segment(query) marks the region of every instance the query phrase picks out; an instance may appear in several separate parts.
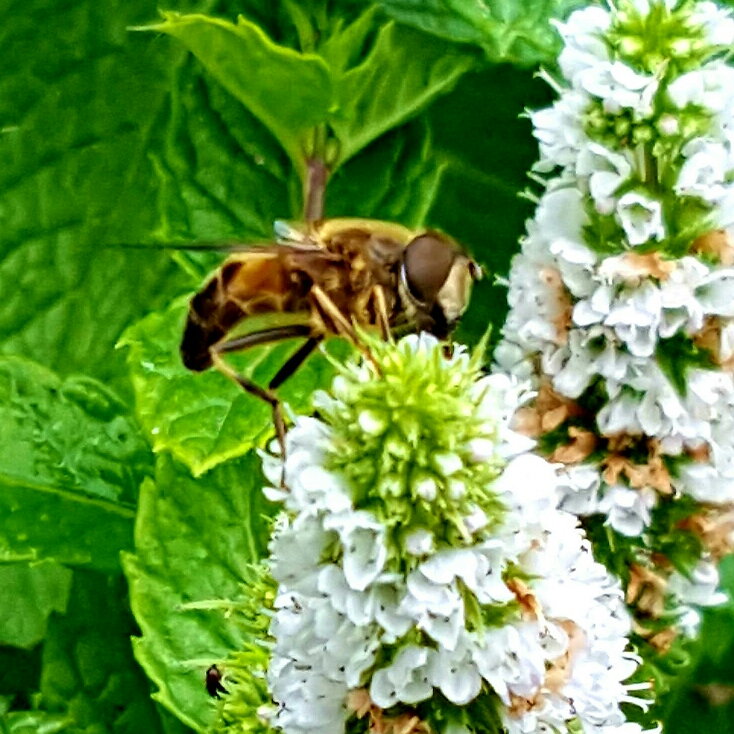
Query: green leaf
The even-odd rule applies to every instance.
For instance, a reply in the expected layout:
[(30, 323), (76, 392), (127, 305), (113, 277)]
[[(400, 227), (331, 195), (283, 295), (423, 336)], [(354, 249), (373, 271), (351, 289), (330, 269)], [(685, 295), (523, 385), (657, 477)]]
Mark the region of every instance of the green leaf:
[[(138, 417), (156, 452), (169, 451), (198, 476), (226, 460), (244, 455), (254, 447), (261, 446), (273, 435), (271, 408), (264, 402), (248, 394), (216, 370), (200, 373), (189, 372), (181, 362), (179, 347), (188, 304), (179, 299), (164, 312), (151, 314), (126, 332), (120, 344), (129, 348), (128, 358), (135, 392)], [(333, 366), (317, 351), (279, 391), (280, 397), (297, 413), (310, 412), (314, 390), (327, 387), (333, 374)], [(246, 375), (260, 385), (266, 385), (296, 347), (292, 340), (283, 344), (250, 349), (239, 360), (233, 356), (231, 360)], [(349, 348), (344, 342), (333, 341), (330, 348), (335, 353), (344, 355)]]
[(35, 734), (56, 734), (60, 732), (68, 731), (67, 727), (72, 723), (66, 715), (52, 714), (42, 711), (11, 711), (4, 716), (0, 716), (0, 725), (2, 734)]
[(483, 49), (489, 61), (496, 63), (507, 62), (526, 67), (542, 63), (554, 62), (560, 47), (560, 38), (549, 21), (554, 18), (563, 19), (573, 10), (585, 4), (582, 0), (535, 0), (531, 4), (514, 0), (418, 0), (378, 0), (388, 13), (399, 21), (454, 42), (478, 46)]
[(439, 96), (450, 91), (459, 79), (474, 63), (474, 58), (451, 45), (428, 37), (412, 29), (389, 22), (380, 28), (374, 42), (366, 56), (360, 63), (336, 78), (335, 82), (336, 104), (330, 123), (340, 144), (338, 162), (342, 164), (382, 134), (414, 117)]
[[(30, 703), (28, 693), (37, 691), (40, 684), (41, 658), (41, 645), (30, 650), (26, 650), (15, 647), (0, 647), (0, 697), (5, 696), (7, 700), (12, 700), (15, 708), (27, 707)], [(2, 704), (0, 704), (0, 713), (2, 710)]]
[[(155, 236), (163, 241), (228, 240), (238, 239), (247, 241), (271, 239), (274, 219), (299, 216), (300, 201), (291, 207), (288, 188), (291, 183), (297, 184), (290, 163), (277, 142), (263, 125), (192, 58), (178, 72), (166, 117), (161, 123), (164, 142), (155, 156), (155, 168), (159, 183), (156, 204), (159, 220)], [(220, 253), (207, 264), (209, 269), (222, 257)]]
[(150, 699), (149, 684), (133, 657), (130, 636), (136, 628), (127, 606), (125, 579), (121, 576), (109, 577), (94, 572), (76, 571), (67, 613), (63, 616), (54, 616), (51, 620), (43, 650), (42, 665), (40, 708), (52, 715), (63, 716), (68, 722), (63, 731), (73, 734), (109, 733), (122, 734), (158, 734), (163, 731), (155, 704)]
[(151, 471), (150, 453), (133, 419), (111, 391), (90, 378), (60, 378), (35, 363), (11, 357), (0, 359), (0, 518), (0, 560), (11, 561), (54, 559), (62, 563), (112, 569), (119, 568), (119, 550), (130, 546), (132, 538), (133, 505), (141, 478)]
[(180, 39), (213, 76), (237, 99), (262, 121), (278, 140), (295, 165), (302, 168), (305, 162), (308, 131), (326, 120), (331, 102), (332, 92), (330, 71), (323, 59), (314, 54), (303, 54), (271, 41), (259, 26), (239, 15), (236, 25), (225, 20), (201, 15), (181, 15), (174, 13), (164, 13), (164, 22), (142, 29), (166, 33)]
[(0, 564), (0, 645), (10, 645), (21, 648), (30, 649), (44, 638), (49, 615), (54, 611), (61, 612), (65, 611), (72, 578), (72, 571), (50, 561), (46, 561), (36, 564), (18, 563)]
[[(136, 554), (125, 554), (124, 567), (130, 586), (132, 608), (143, 635), (134, 644), (136, 657), (159, 690), (153, 697), (192, 728), (203, 733), (214, 720), (216, 709), (204, 688), (205, 670), (239, 647), (242, 641), (238, 625), (226, 617), (221, 606), (224, 600), (241, 597), (248, 563), (257, 560), (264, 552), (268, 534), (268, 523), (262, 518), (273, 512), (259, 491), (262, 484), (258, 458), (251, 454), (243, 459), (220, 466), (204, 478), (194, 481), (183, 467), (164, 455), (159, 458), (155, 482), (147, 479), (142, 488), (136, 530)], [(199, 604), (197, 609), (181, 607), (187, 603)]]
[[(126, 253), (105, 248), (110, 242), (138, 242), (154, 226), (156, 181), (149, 153), (156, 143), (158, 117), (166, 106), (172, 75), (184, 56), (180, 49), (165, 48), (128, 35), (124, 27), (150, 16), (156, 4), (150, 0), (132, 0), (121, 5), (110, 1), (70, 0), (60, 5), (53, 0), (35, 0), (12, 7), (13, 29), (5, 27), (0, 52), (0, 215), (3, 225), (0, 237), (0, 350), (5, 354), (22, 354), (66, 374), (82, 371), (106, 379), (124, 375), (124, 361), (112, 349), (124, 326), (181, 291), (180, 272), (164, 253)], [(37, 19), (44, 18), (42, 33)]]
[(408, 227), (418, 228), (423, 225), (436, 199), (445, 165), (435, 153), (430, 129), (425, 120), (418, 119), (386, 134), (362, 151), (334, 174), (329, 185), (326, 207), (328, 216), (357, 216), (398, 222)]

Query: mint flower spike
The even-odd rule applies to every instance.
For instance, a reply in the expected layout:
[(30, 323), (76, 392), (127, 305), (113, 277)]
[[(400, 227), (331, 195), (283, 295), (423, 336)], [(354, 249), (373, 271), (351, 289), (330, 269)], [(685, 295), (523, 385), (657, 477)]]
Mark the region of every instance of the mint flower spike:
[(533, 444), (508, 426), (518, 407), (532, 396), (522, 381), (481, 371), (483, 354), (455, 345), (451, 354), (433, 337), (423, 334), (392, 343), (368, 340), (370, 355), (342, 365), (330, 391), (316, 397), (318, 417), (298, 417), (288, 435), (284, 467), (272, 462), (265, 467), (276, 487), (283, 471), (287, 491), (267, 490), (284, 505), (271, 544), (270, 569), (278, 585), (270, 634), (274, 642), (267, 681), (279, 710), (269, 724), (287, 733), (379, 731), (494, 734), (563, 731), (578, 724), (591, 732), (637, 734), (641, 727), (626, 722), (619, 706), (625, 701), (647, 706), (635, 693), (641, 686), (627, 683), (640, 661), (628, 648), (630, 625), (620, 586), (594, 558), (574, 516), (557, 509), (558, 478), (551, 464), (528, 452)]
[(549, 460), (563, 465), (561, 507), (582, 516), (600, 554), (616, 567), (631, 566), (626, 599), (637, 610), (637, 632), (659, 651), (667, 651), (679, 632), (696, 633), (699, 607), (719, 603), (715, 562), (732, 549), (734, 482), (734, 244), (734, 68), (728, 63), (734, 43), (734, 20), (731, 11), (693, 0), (617, 0), (607, 9), (589, 6), (556, 25), (565, 43), (558, 62), (564, 79), (554, 81), (560, 97), (550, 108), (530, 113), (541, 153), (532, 175), (546, 184), (509, 277), (509, 313), (495, 357), (496, 371), (531, 380), (538, 396), (518, 412), (512, 427), (537, 441)]

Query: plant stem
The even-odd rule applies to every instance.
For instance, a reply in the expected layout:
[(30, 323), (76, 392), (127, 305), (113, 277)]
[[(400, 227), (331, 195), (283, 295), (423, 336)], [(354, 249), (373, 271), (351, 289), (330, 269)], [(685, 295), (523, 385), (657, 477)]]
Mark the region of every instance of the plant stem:
[(312, 158), (307, 161), (307, 167), (304, 188), (304, 220), (307, 222), (318, 221), (322, 219), (324, 215), (324, 206), (326, 186), (329, 174), (329, 169), (321, 158)]

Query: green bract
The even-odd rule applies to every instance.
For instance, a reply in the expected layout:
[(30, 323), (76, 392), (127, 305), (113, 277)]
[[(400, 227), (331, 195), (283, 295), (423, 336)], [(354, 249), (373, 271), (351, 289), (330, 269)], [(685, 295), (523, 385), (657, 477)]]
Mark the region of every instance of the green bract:
[[(413, 530), (424, 529), (431, 531), (436, 539), (455, 546), (471, 539), (462, 519), (478, 507), (487, 515), (489, 530), (502, 519), (502, 504), (487, 487), (500, 474), (505, 461), (494, 453), (498, 426), (477, 411), (482, 396), (481, 369), (483, 350), (478, 348), (471, 358), (458, 346), (448, 369), (440, 350), (414, 349), (407, 339), (394, 346), (366, 336), (369, 357), (360, 367), (353, 364), (339, 367), (339, 374), (332, 388), (334, 399), (322, 394), (316, 397), (317, 408), (333, 431), (333, 444), (326, 466), (344, 475), (353, 493), (355, 509), (369, 509), (388, 527), (407, 537)], [(475, 452), (491, 452), (491, 460), (476, 460)]]
[(662, 66), (679, 73), (695, 69), (719, 50), (708, 42), (704, 27), (692, 16), (697, 4), (695, 0), (684, 0), (672, 8), (665, 2), (651, 2), (650, 12), (644, 12), (631, 0), (622, 0), (616, 4), (617, 11), (606, 38), (607, 43), (626, 62), (642, 71), (657, 73)]

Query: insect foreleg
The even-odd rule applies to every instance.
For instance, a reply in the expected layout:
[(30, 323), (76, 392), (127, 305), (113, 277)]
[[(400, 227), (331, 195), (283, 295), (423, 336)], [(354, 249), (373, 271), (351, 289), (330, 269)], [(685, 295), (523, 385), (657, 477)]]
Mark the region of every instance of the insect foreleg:
[(384, 290), (381, 285), (376, 285), (373, 289), (372, 294), (377, 322), (381, 330), (382, 336), (385, 341), (389, 341), (391, 337), (388, 309)]
[(318, 305), (324, 313), (331, 321), (337, 334), (346, 337), (356, 346), (360, 346), (359, 340), (355, 330), (330, 297), (317, 285), (313, 285), (310, 292), (314, 297)]

